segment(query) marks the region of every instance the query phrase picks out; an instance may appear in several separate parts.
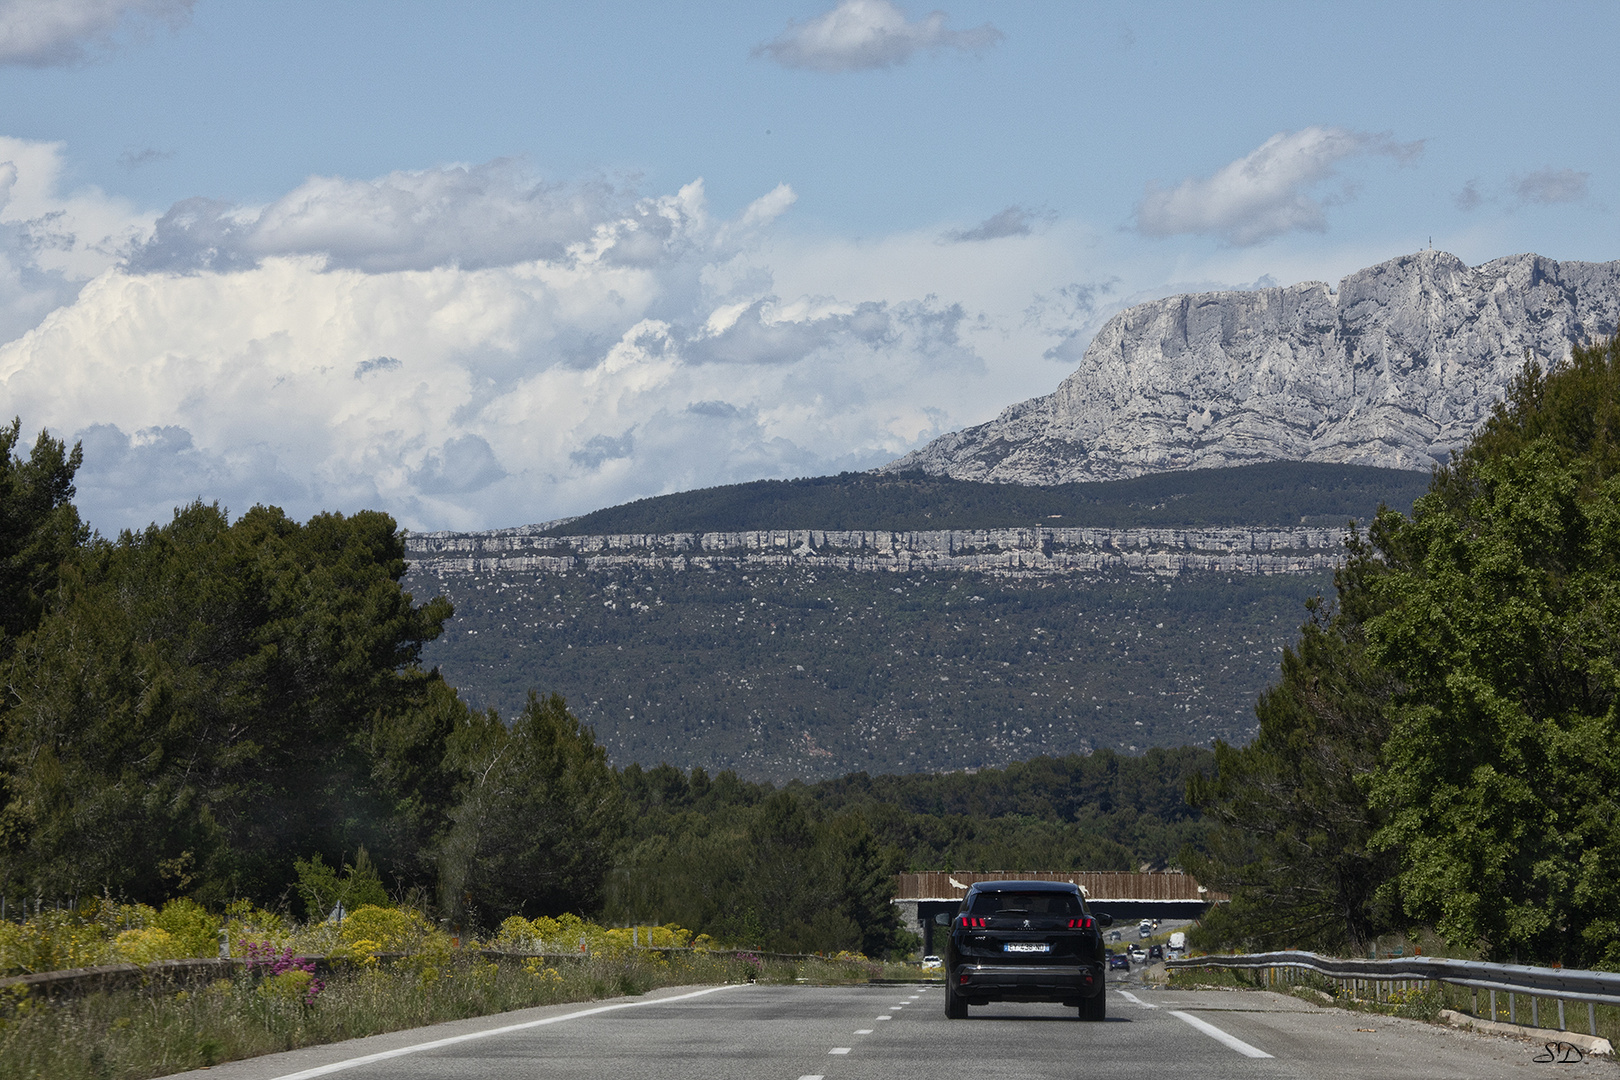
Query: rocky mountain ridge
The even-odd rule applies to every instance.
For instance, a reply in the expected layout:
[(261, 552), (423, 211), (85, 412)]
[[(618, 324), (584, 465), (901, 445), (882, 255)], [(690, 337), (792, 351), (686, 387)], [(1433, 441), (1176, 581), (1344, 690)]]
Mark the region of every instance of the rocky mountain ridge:
[(1322, 281), (1258, 290), (1180, 295), (1139, 305), (1113, 316), (1095, 337), (1078, 367), (1052, 394), (1012, 405), (993, 421), (940, 437), (881, 471), (919, 470), (960, 479), (1044, 485), (1275, 460), (1349, 463), (1426, 471), (1461, 446), (1500, 398), (1528, 355), (1546, 366), (1561, 361), (1576, 343), (1615, 334), (1620, 325), (1620, 263), (1559, 262), (1532, 254), (1509, 256), (1472, 268), (1450, 253), (1430, 250), (1400, 257), (1345, 277), (1335, 291)]
[(807, 568), (866, 571), (961, 570), (1016, 577), (1116, 570), (1174, 575), (1186, 571), (1275, 574), (1329, 572), (1342, 560), (1345, 529), (1323, 527), (1166, 529), (1022, 528), (898, 532), (799, 530), (570, 536), (540, 536), (545, 526), (528, 526), (480, 533), (413, 533), (406, 537), (407, 557), (414, 575), (519, 572), (558, 573), (625, 568), (691, 570), (744, 567)]

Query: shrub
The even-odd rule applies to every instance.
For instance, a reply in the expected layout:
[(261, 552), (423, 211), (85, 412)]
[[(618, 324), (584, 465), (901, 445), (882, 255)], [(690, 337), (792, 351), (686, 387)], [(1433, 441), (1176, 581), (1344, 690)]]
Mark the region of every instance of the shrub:
[(211, 914), (193, 900), (180, 898), (168, 901), (152, 921), (154, 926), (172, 936), (179, 951), (175, 957), (205, 957), (217, 955), (221, 918)]
[(368, 904), (348, 915), (338, 928), (340, 951), (349, 954), (374, 956), (380, 952), (402, 952), (417, 944), (433, 930), (422, 915), (416, 911), (382, 907)]
[(118, 934), (113, 943), (113, 952), (126, 962), (141, 965), (149, 964), (157, 961), (181, 958), (184, 954), (174, 936), (160, 927), (147, 927), (126, 930)]
[(89, 922), (76, 911), (44, 911), (20, 924), (0, 921), (0, 972), (7, 974), (33, 973), (105, 963), (112, 959), (108, 933), (99, 925)]

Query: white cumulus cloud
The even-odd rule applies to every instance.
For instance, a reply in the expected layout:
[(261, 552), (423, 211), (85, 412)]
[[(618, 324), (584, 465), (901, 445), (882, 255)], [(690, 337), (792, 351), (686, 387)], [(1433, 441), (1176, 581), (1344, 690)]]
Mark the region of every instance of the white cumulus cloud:
[[(591, 259), (626, 264), (661, 261), (707, 227), (698, 186), (671, 198), (644, 198), (630, 187), (603, 180), (565, 185), (543, 183), (514, 160), (396, 173), (372, 181), (316, 176), (266, 207), (245, 208), (204, 198), (185, 199), (157, 220), (151, 239), (130, 255), (129, 268), (139, 271), (243, 270), (270, 256), (319, 255), (330, 265), (379, 272), (455, 265), (470, 270), (536, 260)], [(793, 202), (794, 194), (785, 184), (752, 204), (737, 222), (727, 224), (728, 234), (741, 239), (773, 220)]]
[(156, 20), (176, 27), (187, 19), (196, 0), (0, 0), (0, 64), (40, 67), (70, 64), (83, 60), (91, 49), (109, 47), (120, 28), (141, 28)]
[(149, 232), (154, 215), (137, 212), (126, 201), (109, 197), (93, 187), (65, 193), (61, 185), (63, 171), (62, 144), (34, 142), (0, 136), (0, 342), (12, 339), (34, 325), (49, 311), (71, 300), (85, 282), (114, 265)]
[(835, 8), (803, 23), (792, 22), (780, 36), (753, 49), (755, 56), (766, 56), (785, 67), (834, 72), (885, 68), (904, 64), (919, 52), (950, 48), (965, 51), (983, 51), (999, 43), (1005, 35), (990, 24), (959, 31), (947, 28), (948, 15), (937, 10), (916, 21), (908, 20), (904, 12), (888, 0), (842, 0)]
[[(985, 379), (985, 362), (963, 339), (968, 317), (960, 305), (931, 298), (842, 300), (813, 292), (782, 298), (758, 258), (763, 230), (794, 201), (783, 185), (726, 220), (710, 214), (700, 180), (666, 196), (605, 184), (541, 186), (504, 163), (388, 175), (376, 181), (314, 179), (268, 207), (242, 208), (189, 200), (162, 216), (127, 213), (112, 230), (90, 281), (58, 274), (57, 307), (0, 344), (0, 399), (27, 424), (85, 443), (78, 502), (95, 525), (105, 531), (165, 519), (173, 506), (201, 496), (239, 512), (262, 500), (303, 515), (325, 508), (381, 507), (412, 528), (497, 526), (552, 518), (666, 490), (879, 465), (955, 421), (963, 382)], [(13, 188), (20, 229), (69, 203), (50, 186), (55, 148), (24, 144)], [(117, 218), (116, 208), (82, 196), (81, 217)], [(18, 232), (0, 254), (27, 258), (28, 237)]]
[(1336, 198), (1348, 197), (1345, 193), (1324, 197), (1313, 194), (1320, 185), (1336, 175), (1337, 167), (1346, 160), (1369, 155), (1386, 155), (1406, 163), (1421, 153), (1422, 142), (1397, 143), (1389, 135), (1354, 132), (1340, 128), (1316, 126), (1274, 135), (1252, 152), (1220, 169), (1210, 177), (1191, 177), (1169, 189), (1150, 183), (1136, 210), (1137, 226), (1145, 235), (1211, 234), (1237, 246), (1253, 245), (1291, 231), (1326, 231), (1325, 208)]

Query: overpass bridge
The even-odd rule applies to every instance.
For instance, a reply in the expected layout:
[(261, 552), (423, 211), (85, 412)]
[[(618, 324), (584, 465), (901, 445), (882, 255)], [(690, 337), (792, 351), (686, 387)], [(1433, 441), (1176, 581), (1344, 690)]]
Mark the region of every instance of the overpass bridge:
[(983, 880), (1027, 880), (1065, 882), (1079, 886), (1093, 910), (1111, 915), (1117, 922), (1144, 918), (1197, 919), (1213, 904), (1229, 899), (1225, 894), (1212, 892), (1181, 871), (1141, 872), (1095, 871), (923, 871), (898, 874), (893, 904), (899, 906), (902, 924), (919, 932), (923, 936), (925, 953), (933, 954), (934, 917), (940, 913), (955, 914), (970, 885)]

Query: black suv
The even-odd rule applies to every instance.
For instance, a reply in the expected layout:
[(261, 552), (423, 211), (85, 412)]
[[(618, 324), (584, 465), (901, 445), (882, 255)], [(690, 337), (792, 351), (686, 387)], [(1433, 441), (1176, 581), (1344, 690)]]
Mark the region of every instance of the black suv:
[(945, 1015), (954, 1019), (967, 1018), (969, 1006), (994, 1001), (1058, 1002), (1077, 1008), (1080, 1020), (1106, 1019), (1104, 955), (1101, 930), (1113, 922), (1109, 915), (1090, 912), (1077, 886), (1068, 883), (1033, 881), (981, 881), (971, 886), (952, 922), (946, 957)]

